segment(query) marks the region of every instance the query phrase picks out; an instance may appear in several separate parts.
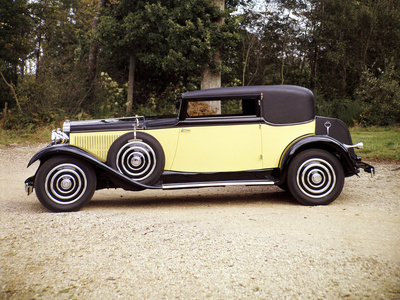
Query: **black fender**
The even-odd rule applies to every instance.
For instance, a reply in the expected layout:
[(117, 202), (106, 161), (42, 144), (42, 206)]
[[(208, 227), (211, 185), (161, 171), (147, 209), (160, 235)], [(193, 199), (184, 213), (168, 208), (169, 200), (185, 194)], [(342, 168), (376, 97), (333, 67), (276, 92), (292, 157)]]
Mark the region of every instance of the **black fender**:
[(39, 151), (33, 156), (29, 162), (27, 167), (28, 167), (38, 160), (43, 163), (50, 158), (56, 155), (64, 154), (74, 156), (86, 161), (93, 166), (98, 168), (121, 179), (134, 187), (137, 187), (141, 189), (160, 189), (163, 187), (155, 186), (151, 186), (143, 184), (137, 181), (132, 180), (128, 177), (114, 169), (110, 167), (106, 164), (91, 154), (77, 147), (67, 144), (58, 144), (56, 145), (51, 145), (44, 148)]
[(329, 136), (323, 135), (314, 135), (310, 136), (301, 137), (295, 140), (287, 146), (280, 159), (279, 166), (280, 171), (281, 169), (281, 178), (279, 184), (282, 184), (285, 180), (288, 167), (293, 157), (302, 151), (309, 149), (320, 149), (325, 150), (331, 153), (337, 153), (344, 169), (344, 172), (346, 177), (358, 174), (358, 168), (355, 160), (354, 160), (344, 144), (333, 138)]

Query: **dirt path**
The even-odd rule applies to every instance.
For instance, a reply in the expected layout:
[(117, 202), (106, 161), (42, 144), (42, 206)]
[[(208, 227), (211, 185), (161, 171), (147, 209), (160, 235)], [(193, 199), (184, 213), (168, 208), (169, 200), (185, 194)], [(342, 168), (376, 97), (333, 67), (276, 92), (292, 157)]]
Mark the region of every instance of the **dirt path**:
[(42, 146), (0, 148), (0, 299), (114, 299), (118, 297), (141, 299), (201, 299), (208, 298), (215, 299), (244, 298), (251, 299), (280, 298), (328, 299), (347, 298), (400, 299), (400, 164), (373, 163), (377, 168), (377, 176), (372, 179), (366, 173), (347, 179), (342, 195), (330, 206), (308, 207), (299, 205), (286, 193), (275, 187), (236, 187), (173, 191), (126, 192), (122, 190), (97, 191), (92, 201), (81, 211), (74, 213), (50, 213), (41, 206), (34, 194), (28, 197), (24, 194), (23, 181), (35, 172), (37, 165), (26, 169), (27, 161)]

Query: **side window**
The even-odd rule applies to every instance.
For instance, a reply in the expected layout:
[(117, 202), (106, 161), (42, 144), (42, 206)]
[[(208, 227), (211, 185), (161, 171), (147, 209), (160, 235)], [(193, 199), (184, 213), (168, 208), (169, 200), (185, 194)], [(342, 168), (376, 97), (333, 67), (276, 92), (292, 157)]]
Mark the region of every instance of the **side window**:
[(222, 115), (218, 112), (221, 101), (189, 101), (188, 104), (187, 113), (189, 117), (198, 117), (211, 116), (215, 116)]
[(191, 118), (200, 117), (205, 117), (244, 116), (254, 116), (258, 114), (257, 101), (256, 99), (233, 99), (229, 100), (204, 100), (188, 101), (187, 116)]

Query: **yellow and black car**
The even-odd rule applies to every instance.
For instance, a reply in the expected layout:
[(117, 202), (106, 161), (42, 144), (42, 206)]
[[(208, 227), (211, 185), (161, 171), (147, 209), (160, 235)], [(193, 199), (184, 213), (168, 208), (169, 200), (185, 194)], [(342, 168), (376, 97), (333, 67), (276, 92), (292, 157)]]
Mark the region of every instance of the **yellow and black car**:
[(358, 174), (360, 169), (373, 174), (375, 168), (363, 162), (354, 152), (354, 148), (362, 148), (362, 143), (353, 145), (348, 128), (342, 121), (332, 118), (315, 116), (313, 93), (308, 89), (296, 86), (270, 86), (230, 87), (195, 91), (184, 93), (178, 99), (176, 116), (168, 118), (146, 118), (139, 116), (124, 118), (65, 122), (62, 130), (53, 131), (51, 144), (34, 155), (27, 166), (40, 159), (40, 165), (35, 175), (27, 179), (25, 184), (28, 195), (35, 189), (39, 201), (47, 208), (53, 211), (71, 211), (80, 209), (91, 199), (96, 189), (115, 188), (136, 191), (146, 189), (172, 189), (240, 185), (277, 185), (288, 191), (301, 203), (307, 205), (326, 205), (335, 200), (342, 191), (345, 177)]

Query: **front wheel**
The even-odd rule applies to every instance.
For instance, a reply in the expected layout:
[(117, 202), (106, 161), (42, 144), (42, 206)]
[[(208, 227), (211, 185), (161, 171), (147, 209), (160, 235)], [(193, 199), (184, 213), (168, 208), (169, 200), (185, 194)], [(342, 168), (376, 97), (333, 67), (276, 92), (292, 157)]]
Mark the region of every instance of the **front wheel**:
[(310, 149), (302, 152), (295, 156), (289, 167), (287, 181), (289, 190), (294, 197), (301, 203), (307, 205), (326, 205), (334, 201), (340, 194), (343, 188), (344, 182), (344, 173), (343, 168), (339, 160), (333, 155), (327, 151), (316, 149)]
[(90, 165), (74, 157), (62, 156), (50, 158), (39, 169), (35, 181), (35, 188), (36, 194), (39, 200), (46, 208), (55, 212), (59, 212), (76, 211), (83, 207), (92, 197), (96, 188), (96, 175), (93, 169)]

